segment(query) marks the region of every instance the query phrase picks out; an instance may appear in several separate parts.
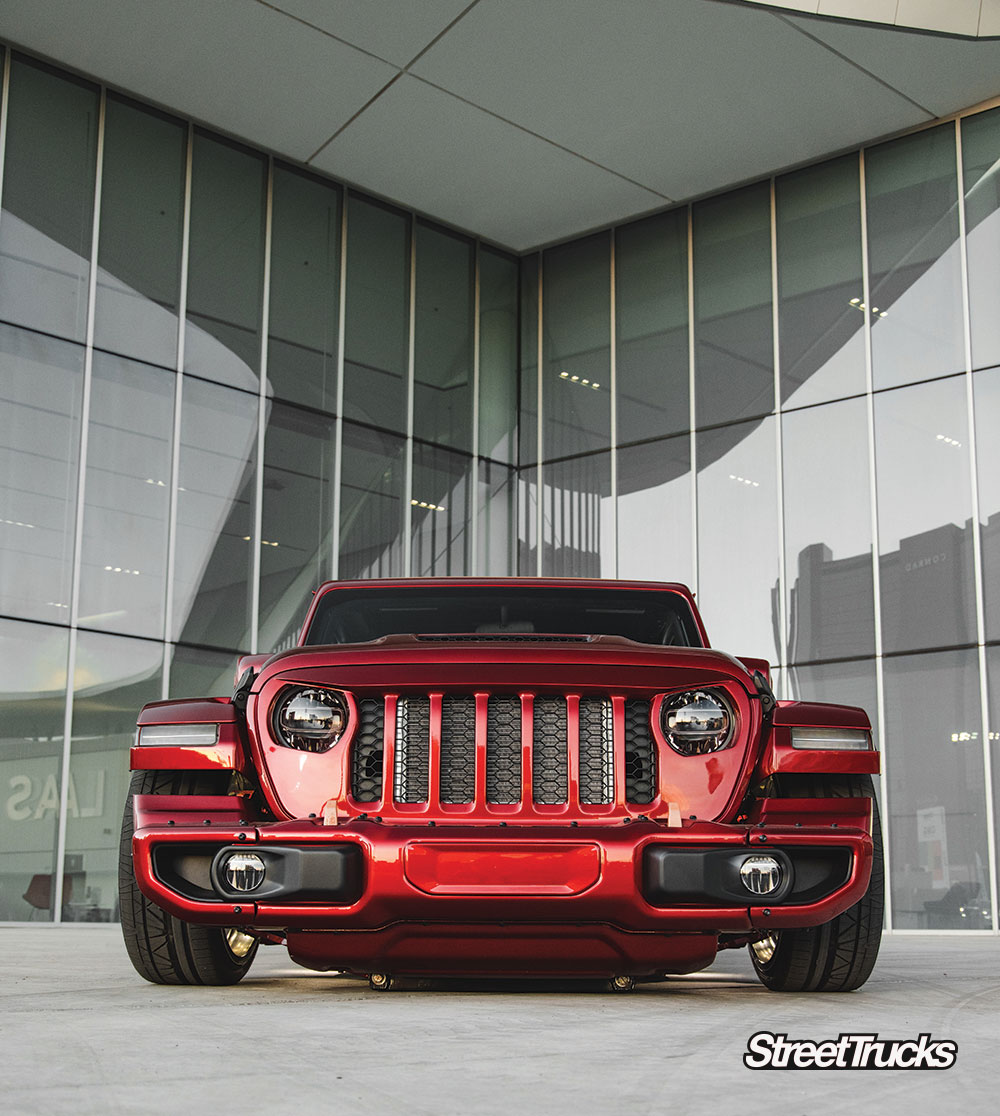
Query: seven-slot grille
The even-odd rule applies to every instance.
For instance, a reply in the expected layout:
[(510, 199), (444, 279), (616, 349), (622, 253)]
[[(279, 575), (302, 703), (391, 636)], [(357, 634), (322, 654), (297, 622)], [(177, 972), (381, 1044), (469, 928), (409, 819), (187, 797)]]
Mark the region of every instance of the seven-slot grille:
[[(572, 787), (578, 787), (579, 805), (612, 807), (616, 800), (616, 754), (621, 767), (618, 800), (638, 805), (650, 804), (656, 796), (656, 746), (649, 727), (649, 700), (590, 696), (482, 694), (478, 695), (408, 695), (358, 700), (359, 723), (351, 753), (351, 794), (358, 803), (383, 803), (386, 756), (391, 753), (391, 803), (428, 803), (435, 780), (440, 804), (468, 805), (555, 806), (570, 803)], [(477, 771), (477, 742), (483, 754)], [(616, 750), (616, 723), (622, 739)]]

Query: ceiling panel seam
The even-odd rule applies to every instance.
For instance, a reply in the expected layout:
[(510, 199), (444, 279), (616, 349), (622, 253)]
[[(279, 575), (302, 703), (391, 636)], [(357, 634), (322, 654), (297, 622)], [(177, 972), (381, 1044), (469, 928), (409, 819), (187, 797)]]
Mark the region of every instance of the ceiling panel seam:
[(774, 17), (812, 41), (888, 90), (894, 93), (927, 115), (929, 119), (935, 119), (938, 114), (915, 100), (904, 92), (866, 68), (845, 54), (806, 30), (796, 22), (789, 18), (776, 12), (770, 12)]
[(277, 4), (271, 3), (266, 0), (255, 0), (256, 3), (305, 27), (350, 48), (375, 60), (396, 68), (396, 64), (369, 50), (360, 46), (356, 43), (337, 35), (324, 28), (313, 23), (294, 13), (288, 11)]
[[(322, 153), (326, 148), (376, 101), (405, 73), (462, 20), (474, 8), (479, 4), (480, 0), (473, 0), (426, 44), (387, 83), (309, 156), (305, 163), (310, 163)], [(264, 0), (257, 0), (262, 4)]]

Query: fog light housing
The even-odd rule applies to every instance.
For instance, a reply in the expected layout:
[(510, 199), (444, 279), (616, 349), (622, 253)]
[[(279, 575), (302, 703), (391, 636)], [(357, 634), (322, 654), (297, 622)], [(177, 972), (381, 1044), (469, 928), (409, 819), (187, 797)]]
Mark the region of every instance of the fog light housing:
[(744, 858), (740, 868), (740, 877), (743, 884), (750, 893), (761, 896), (773, 894), (780, 889), (783, 881), (783, 872), (781, 864), (774, 857), (762, 855), (754, 855)]
[(265, 864), (261, 857), (254, 853), (237, 852), (230, 855), (225, 861), (222, 868), (222, 873), (226, 883), (232, 890), (245, 893), (253, 891), (263, 883), (265, 876)]

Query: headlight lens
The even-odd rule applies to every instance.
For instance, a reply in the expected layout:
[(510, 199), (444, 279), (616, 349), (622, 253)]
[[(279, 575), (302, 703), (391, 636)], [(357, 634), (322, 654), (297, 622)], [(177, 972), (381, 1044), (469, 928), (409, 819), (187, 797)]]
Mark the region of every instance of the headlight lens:
[(695, 755), (716, 752), (731, 746), (733, 742), (734, 717), (728, 702), (717, 690), (695, 690), (667, 696), (663, 701), (661, 713), (662, 728), (667, 741), (674, 750), (683, 755)]
[(335, 745), (344, 733), (348, 720), (348, 709), (345, 699), (336, 692), (315, 688), (290, 689), (276, 705), (273, 721), (278, 741), (286, 746), (309, 752), (325, 752)]

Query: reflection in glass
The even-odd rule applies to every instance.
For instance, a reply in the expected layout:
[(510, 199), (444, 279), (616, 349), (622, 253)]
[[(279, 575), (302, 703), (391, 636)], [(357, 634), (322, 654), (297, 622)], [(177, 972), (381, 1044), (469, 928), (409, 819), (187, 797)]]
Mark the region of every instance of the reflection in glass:
[(770, 185), (766, 182), (696, 204), (693, 209), (693, 231), (696, 367), (696, 422), (698, 427), (769, 413), (774, 407), (770, 202)]
[(168, 698), (179, 698), (207, 696), (231, 696), (235, 683), (236, 658), (233, 654), (177, 644), (169, 647), (167, 652), (171, 655)]
[(543, 298), (544, 372), (543, 377), (544, 459), (604, 448), (610, 444), (610, 237), (605, 232), (550, 249), (543, 254)]
[(192, 186), (185, 369), (208, 379), (255, 391), (260, 357), (260, 326), (262, 307), (266, 158), (234, 143), (195, 130), (193, 146)]
[[(825, 663), (812, 666), (801, 666), (788, 669), (789, 697), (793, 700), (813, 702), (826, 702), (863, 708), (868, 715), (875, 741), (878, 747), (878, 725), (876, 684), (874, 659), (864, 659), (845, 662)], [(876, 786), (880, 779), (875, 776)]]
[(83, 522), (83, 543), (80, 580), (79, 623), (84, 626), (162, 639), (166, 564), (175, 374), (98, 351), (94, 354)]
[[(995, 843), (1000, 848), (1000, 647), (995, 645), (986, 648), (987, 682), (989, 701), (988, 713), (989, 721), (989, 745), (992, 785), (988, 790), (992, 797)], [(1000, 886), (1000, 880), (994, 880), (994, 886)]]
[(866, 385), (862, 265), (862, 248), (859, 165), (856, 153), (775, 179), (779, 336), (782, 400), (786, 406), (805, 405), (864, 392)]
[(486, 576), (512, 576), (517, 573), (515, 552), (516, 472), (513, 468), (485, 459), (480, 459), (478, 473), (478, 567), (469, 573)]
[(70, 612), (84, 354), (80, 346), (0, 324), (0, 557), (0, 613), (68, 624)]
[(865, 154), (870, 283), (873, 379), (876, 388), (898, 385), (960, 370), (964, 365), (955, 135), (954, 125), (947, 124), (870, 149)]
[(893, 922), (894, 928), (941, 930), (990, 928), (990, 901), (979, 683), (976, 651), (962, 651), (886, 658), (884, 665), (889, 819), (892, 876)]
[(959, 644), (976, 640), (974, 572), (971, 521), (972, 510), (965, 378), (958, 376), (875, 395), (875, 423), (883, 648), (888, 652)]
[(332, 574), (333, 542), (333, 504), (335, 457), (335, 419), (277, 403), (270, 404), (265, 435), (258, 646), (263, 650), (280, 650), (294, 645), (314, 589)]
[(688, 429), (689, 421), (688, 260), (688, 212), (685, 207), (617, 228), (615, 235), (617, 435), (619, 442), (640, 440)]
[(687, 434), (619, 449), (617, 457), (618, 501), (618, 577), (676, 581), (690, 585), (693, 579), (692, 513), (691, 504), (690, 439)]
[(614, 514), (610, 480), (610, 453), (603, 452), (544, 465), (542, 476), (543, 576), (595, 577), (613, 577), (615, 566)]
[(406, 431), (409, 330), (410, 218), (406, 214), (348, 194), (344, 396), (345, 416), (396, 431)]
[(779, 562), (777, 525), (775, 419), (771, 418), (699, 433), (696, 445), (698, 510), (698, 587), (700, 607), (712, 646), (723, 648), (733, 654), (757, 657), (775, 661), (778, 657), (778, 615), (777, 600)]
[(414, 432), (417, 437), (467, 451), (472, 450), (472, 432), (474, 319), (474, 254), (472, 241), (418, 221), (416, 229), (416, 290), (414, 400)]
[(413, 449), (413, 478), (411, 506), (411, 568), (413, 576), (460, 576), (469, 573), (470, 562), (472, 499), (472, 459), (430, 445), (415, 443)]
[[(0, 620), (0, 782), (6, 805), (0, 813), (0, 921), (49, 921), (53, 918), (55, 851), (57, 845), (67, 672), (68, 630), (52, 626)], [(72, 898), (71, 887), (64, 886), (64, 900)]]
[(274, 164), (273, 189), (268, 360), (267, 373), (269, 393), (332, 413), (336, 407), (340, 269), (341, 189), (337, 186), (282, 164)]
[(786, 413), (782, 416), (784, 516), (787, 624), (787, 661), (794, 663), (874, 653), (874, 610), (867, 407), (865, 399), (856, 399)]
[(979, 368), (1000, 364), (1000, 316), (996, 312), (996, 298), (1000, 283), (1000, 108), (962, 118), (961, 129), (965, 202), (966, 241), (973, 367)]
[(97, 87), (16, 56), (11, 60), (0, 236), (0, 319), (82, 342), (86, 331), (89, 266), (91, 250), (99, 106)]
[(480, 251), (480, 302), (479, 451), (484, 456), (512, 463), (516, 450), (514, 439), (517, 425), (518, 295), (518, 265), (516, 260), (484, 247)]
[(538, 307), (540, 255), (536, 254), (521, 259), (520, 305), (521, 313), (520, 336), (520, 375), (519, 460), (521, 466), (538, 461)]
[(519, 468), (517, 479), (517, 497), (516, 502), (518, 538), (518, 559), (517, 572), (523, 576), (536, 576), (540, 573), (537, 523), (538, 505), (538, 467)]
[(994, 433), (1000, 428), (1000, 369), (976, 372), (973, 379), (976, 431), (977, 465), (982, 556), (982, 574), (986, 632), (987, 639), (1000, 639), (1000, 442)]
[(401, 438), (346, 422), (343, 426), (343, 443), (339, 575), (343, 579), (403, 576), (404, 569), (403, 548), (403, 505), (405, 462), (405, 441)]
[(95, 346), (173, 369), (176, 363), (187, 133), (186, 124), (109, 93), (106, 108), (95, 318)]
[(118, 922), (118, 892), (117, 881), (120, 817), (130, 780), (129, 749), (134, 739), (136, 714), (143, 705), (161, 697), (161, 643), (81, 632), (78, 637), (74, 694), (66, 847), (66, 877), (72, 882), (71, 895), (63, 903), (64, 922)]
[(251, 646), (250, 603), (254, 524), (254, 508), (258, 397), (186, 377), (183, 387), (174, 584), (173, 638), (195, 643), (245, 650)]

